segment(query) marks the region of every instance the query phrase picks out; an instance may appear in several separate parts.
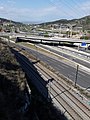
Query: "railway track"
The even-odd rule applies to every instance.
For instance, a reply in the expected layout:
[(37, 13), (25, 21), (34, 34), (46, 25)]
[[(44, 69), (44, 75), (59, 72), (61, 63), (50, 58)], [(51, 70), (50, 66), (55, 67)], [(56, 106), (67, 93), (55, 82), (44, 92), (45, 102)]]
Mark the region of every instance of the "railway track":
[[(67, 99), (67, 104), (69, 100), (70, 105), (70, 107), (72, 102), (73, 104), (72, 108), (74, 109), (75, 108), (74, 112), (75, 111), (77, 110), (77, 113), (80, 119), (85, 120), (90, 120), (90, 109), (85, 105), (78, 99), (76, 98), (70, 90), (70, 88), (67, 88), (67, 85), (61, 81), (61, 80), (58, 76), (54, 75), (55, 74), (51, 72), (45, 68), (43, 68), (43, 66), (38, 65), (36, 66), (40, 73), (45, 76), (47, 80), (53, 78), (54, 80), (54, 82), (52, 82), (52, 86), (50, 86), (51, 88), (50, 94), (51, 93), (53, 97), (52, 99), (55, 98), (53, 99), (57, 99), (58, 96), (60, 100), (62, 96), (61, 94), (63, 93), (63, 95), (65, 95), (66, 100), (65, 98), (65, 103)], [(55, 93), (56, 91), (56, 94), (54, 94), (53, 95), (53, 90), (54, 92)], [(74, 115), (75, 118), (77, 115)], [(60, 103), (59, 99), (58, 102)], [(68, 110), (67, 108), (66, 112)], [(75, 120), (77, 120), (76, 117)], [(63, 100), (64, 102), (64, 99)], [(73, 107), (74, 106), (76, 107)]]
[(58, 92), (56, 92), (56, 90), (52, 88), (52, 94), (51, 92), (52, 96), (55, 96), (55, 93), (57, 97), (55, 98), (60, 105), (65, 109), (65, 113), (66, 112), (69, 114), (71, 118), (70, 119), (72, 118), (74, 120), (82, 120), (82, 118), (75, 110), (62, 96), (57, 96)]
[[(52, 82), (51, 91), (49, 91), (49, 92), (52, 97), (52, 99), (54, 99), (62, 106), (72, 119), (73, 120), (90, 120), (90, 109), (86, 106), (74, 96), (70, 90), (71, 89), (66, 87), (68, 86), (56, 75), (52, 72), (50, 71), (46, 68), (39, 64), (35, 64), (35, 66), (39, 72), (40, 75), (44, 78), (45, 78), (45, 80), (47, 83), (49, 79), (53, 78), (54, 80), (54, 82)], [(21, 59), (23, 65), (25, 66), (26, 70), (27, 72), (28, 70), (28, 74), (33, 74), (34, 78), (35, 79), (36, 79), (45, 87), (46, 87), (44, 83), (44, 82), (41, 81), (36, 74), (37, 70), (36, 72), (35, 69), (29, 64), (31, 63), (27, 63), (29, 62), (25, 60), (27, 59), (22, 58), (19, 56), (18, 55), (19, 59)], [(40, 91), (42, 91), (42, 88), (40, 88)], [(46, 93), (42, 93), (43, 95)], [(31, 69), (31, 73), (30, 71)]]

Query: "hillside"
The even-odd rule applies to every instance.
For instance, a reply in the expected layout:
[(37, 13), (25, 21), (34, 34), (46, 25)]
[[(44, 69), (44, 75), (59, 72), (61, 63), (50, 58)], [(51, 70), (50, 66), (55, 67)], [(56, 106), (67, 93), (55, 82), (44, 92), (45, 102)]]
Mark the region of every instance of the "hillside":
[(17, 22), (10, 20), (2, 18), (0, 18), (0, 32), (4, 31), (5, 32), (14, 32), (18, 33), (18, 32), (22, 31), (22, 32), (27, 30), (27, 25), (20, 22)]
[(66, 20), (68, 19), (63, 19), (55, 21), (43, 23), (40, 25), (45, 25), (43, 24), (48, 25), (53, 24), (57, 24), (61, 25), (61, 24), (65, 25), (69, 24), (73, 25), (71, 24), (75, 24), (75, 26), (79, 26), (77, 27), (81, 26), (86, 30), (90, 30), (90, 15), (88, 16), (86, 16), (82, 18), (78, 19)]
[(0, 18), (0, 24), (7, 23), (17, 24), (21, 24), (23, 23), (13, 21), (11, 20), (6, 19), (2, 18)]
[[(90, 31), (90, 15), (88, 16), (86, 16), (82, 18), (78, 19), (70, 19), (72, 20), (63, 19), (55, 21), (48, 22), (39, 24), (35, 24), (37, 25), (35, 26), (40, 25), (41, 27), (45, 26), (57, 24), (58, 25), (66, 25), (66, 26), (70, 25), (74, 25), (76, 27), (82, 27), (84, 31), (85, 30), (86, 30)], [(12, 29), (14, 29), (14, 31), (18, 31), (17, 29), (21, 30), (20, 31), (27, 32), (32, 30), (30, 29), (32, 29), (30, 25), (18, 22), (12, 21), (13, 20), (9, 20), (2, 18), (0, 18), (0, 22), (1, 28), (3, 23), (3, 29), (7, 29), (7, 30), (11, 28)], [(9, 24), (9, 26), (5, 26), (8, 24)]]
[(27, 95), (26, 97), (27, 90), (25, 74), (21, 68), (20, 64), (17, 61), (15, 57), (12, 53), (9, 47), (5, 44), (0, 41), (0, 120), (28, 120), (28, 118), (24, 116), (24, 111), (22, 111), (25, 106), (26, 102), (26, 99)]

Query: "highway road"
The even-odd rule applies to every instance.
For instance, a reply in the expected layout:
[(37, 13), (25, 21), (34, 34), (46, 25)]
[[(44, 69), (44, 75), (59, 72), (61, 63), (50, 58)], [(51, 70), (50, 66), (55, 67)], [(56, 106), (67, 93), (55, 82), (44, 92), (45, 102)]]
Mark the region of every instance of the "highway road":
[[(71, 66), (72, 65), (67, 65), (67, 63), (66, 62), (62, 62), (62, 61), (58, 59), (58, 60), (54, 58), (56, 57), (53, 57), (53, 58), (47, 55), (44, 55), (40, 53), (37, 51), (24, 47), (24, 49), (35, 56), (42, 61), (43, 61), (50, 66), (51, 66), (57, 71), (70, 79), (74, 82), (76, 77), (76, 68)], [(88, 88), (86, 87), (90, 86), (90, 75), (86, 73), (84, 73), (84, 72), (79, 70), (78, 73), (77, 80), (77, 84), (81, 86), (81, 87)]]
[[(86, 67), (90, 68), (90, 62), (89, 62), (87, 58), (86, 58), (86, 54), (85, 57), (83, 53), (82, 55), (80, 52), (80, 54), (76, 52), (71, 51), (73, 52), (70, 53), (66, 51), (68, 50), (66, 50), (62, 47), (63, 48), (59, 48), (54, 46), (55, 47), (42, 45), (39, 44), (38, 46), (45, 48), (45, 49), (53, 52), (68, 59), (80, 64)], [(87, 59), (86, 61), (85, 59), (86, 59)], [(74, 56), (74, 54), (75, 54), (75, 55)], [(81, 58), (81, 56), (82, 56), (82, 57)]]

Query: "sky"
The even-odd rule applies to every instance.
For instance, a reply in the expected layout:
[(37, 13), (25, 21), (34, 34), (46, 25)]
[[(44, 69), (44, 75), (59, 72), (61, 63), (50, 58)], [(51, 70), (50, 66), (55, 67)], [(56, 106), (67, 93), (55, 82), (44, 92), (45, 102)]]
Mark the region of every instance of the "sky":
[(16, 21), (23, 22), (46, 22), (58, 20), (63, 19), (71, 19), (80, 18), (85, 16), (90, 15), (90, 0), (0, 0), (0, 18), (4, 18)]

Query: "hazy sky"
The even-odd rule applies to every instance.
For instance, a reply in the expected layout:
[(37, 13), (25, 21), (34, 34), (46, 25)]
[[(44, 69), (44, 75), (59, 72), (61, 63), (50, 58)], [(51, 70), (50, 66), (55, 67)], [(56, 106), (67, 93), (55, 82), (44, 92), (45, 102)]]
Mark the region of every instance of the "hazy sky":
[(43, 22), (56, 20), (61, 19), (69, 19), (80, 18), (82, 17), (90, 14), (90, 0), (0, 0), (0, 16), (1, 18), (5, 18), (17, 21), (34, 21)]

